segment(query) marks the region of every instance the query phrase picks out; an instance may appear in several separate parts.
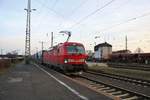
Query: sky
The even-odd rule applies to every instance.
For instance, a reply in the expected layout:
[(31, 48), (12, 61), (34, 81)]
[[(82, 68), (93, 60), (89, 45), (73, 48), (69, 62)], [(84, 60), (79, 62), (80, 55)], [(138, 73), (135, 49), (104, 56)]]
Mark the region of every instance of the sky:
[[(101, 43), (106, 42), (110, 43), (113, 47), (112, 46), (113, 51), (125, 49), (125, 36), (129, 37), (128, 38), (128, 49), (134, 52), (139, 47), (145, 52), (150, 52), (150, 27), (149, 29), (150, 23), (150, 0), (31, 0), (31, 4), (32, 8), (37, 10), (31, 12), (31, 53), (35, 53), (37, 50), (41, 50), (41, 45), (40, 41), (44, 41), (44, 49), (48, 49), (51, 44), (51, 32), (54, 32), (54, 44), (62, 43), (67, 40), (67, 35), (62, 35), (59, 31), (71, 31), (72, 35), (69, 41), (78, 42), (83, 43), (87, 51), (88, 50), (93, 50), (94, 45)], [(24, 54), (25, 44), (25, 39), (26, 17), (26, 12), (23, 8), (27, 8), (27, 0), (0, 0), (0, 49), (2, 49), (4, 53), (10, 52), (15, 50), (19, 52), (20, 54)], [(95, 39), (95, 35), (96, 36), (100, 37)]]

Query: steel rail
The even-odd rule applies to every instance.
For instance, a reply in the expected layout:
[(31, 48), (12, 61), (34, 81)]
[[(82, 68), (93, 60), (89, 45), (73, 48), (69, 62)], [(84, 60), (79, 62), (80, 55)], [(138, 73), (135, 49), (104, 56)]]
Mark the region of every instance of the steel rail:
[[(79, 75), (79, 77), (93, 82), (93, 83), (103, 85), (106, 87), (110, 87), (110, 89), (115, 89), (117, 91), (122, 91), (122, 93), (127, 93), (131, 95), (133, 98), (133, 96), (137, 96), (138, 98), (138, 100), (150, 100), (150, 96), (140, 93), (126, 89), (125, 89), (121, 87), (116, 86), (111, 84), (108, 84), (104, 82), (97, 80), (93, 79), (90, 77), (85, 76), (83, 75)], [(129, 98), (130, 98), (130, 97), (129, 96)]]
[(124, 81), (126, 81), (132, 83), (139, 84), (143, 86), (147, 86), (150, 87), (150, 81), (137, 78), (130, 77), (119, 75), (118, 75), (107, 73), (102, 72), (100, 73), (92, 71), (88, 71), (85, 73), (95, 74), (93, 75), (98, 75), (110, 78), (119, 80)]
[(137, 70), (150, 71), (150, 67), (146, 66), (142, 65), (144, 66), (140, 65), (142, 66), (136, 65), (131, 65), (117, 64), (109, 64), (110, 67), (115, 68), (129, 69)]

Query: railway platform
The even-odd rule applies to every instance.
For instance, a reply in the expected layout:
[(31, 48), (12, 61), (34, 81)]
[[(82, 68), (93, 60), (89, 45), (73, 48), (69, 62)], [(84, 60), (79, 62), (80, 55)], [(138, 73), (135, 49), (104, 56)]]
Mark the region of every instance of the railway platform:
[(22, 63), (18, 64), (14, 67), (10, 68), (6, 73), (0, 76), (0, 100), (110, 100), (112, 99), (106, 96), (89, 89), (90, 88), (85, 87), (70, 80), (64, 77), (60, 74), (50, 69), (45, 69), (37, 65), (29, 64), (31, 65), (26, 65)]

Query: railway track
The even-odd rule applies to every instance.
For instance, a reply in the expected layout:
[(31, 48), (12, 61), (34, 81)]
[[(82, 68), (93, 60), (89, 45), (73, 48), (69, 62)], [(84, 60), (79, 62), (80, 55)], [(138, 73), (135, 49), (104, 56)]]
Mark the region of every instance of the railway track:
[(124, 76), (112, 74), (106, 73), (100, 73), (92, 71), (88, 71), (85, 73), (88, 73), (96, 75), (100, 75), (101, 76), (110, 78), (123, 81), (133, 83), (136, 85), (140, 85), (146, 87), (150, 87), (150, 81), (136, 78)]
[(150, 71), (150, 66), (147, 65), (147, 66), (142, 65), (144, 66), (135, 65), (131, 65), (119, 64), (109, 64), (109, 66), (113, 68), (117, 68), (130, 69), (137, 70)]
[[(132, 90), (119, 86), (113, 84), (109, 84), (112, 82), (108, 82), (102, 81), (103, 80), (97, 78), (97, 76), (100, 76), (95, 74), (88, 73), (83, 72), (83, 74), (73, 77), (69, 76), (70, 78), (71, 79), (75, 81), (78, 81), (78, 83), (82, 83), (81, 84), (86, 86), (100, 93), (110, 97), (115, 100), (150, 100), (150, 95), (145, 93), (139, 92)], [(65, 74), (64, 76), (68, 77), (68, 75), (66, 76)], [(90, 76), (89, 74), (90, 74), (92, 75)]]
[(111, 85), (102, 81), (98, 80), (95, 80), (95, 77), (88, 76), (84, 75), (79, 75), (79, 77), (72, 78), (76, 80), (84, 83), (90, 87), (93, 88), (98, 91), (102, 93), (106, 93), (105, 94), (118, 99), (115, 100), (150, 100), (150, 96), (140, 93), (133, 91), (123, 88), (113, 85)]

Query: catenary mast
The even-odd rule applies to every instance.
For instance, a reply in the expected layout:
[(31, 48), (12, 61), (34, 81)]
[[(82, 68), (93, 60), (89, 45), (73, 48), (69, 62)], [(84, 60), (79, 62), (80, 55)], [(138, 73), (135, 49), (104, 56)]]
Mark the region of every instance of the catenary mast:
[(31, 9), (31, 0), (28, 0), (27, 9), (23, 9), (27, 11), (27, 15), (26, 26), (26, 32), (25, 45), (25, 62), (28, 63), (29, 61), (30, 55), (31, 55), (30, 50), (31, 46), (30, 41), (31, 34), (30, 36), (31, 29), (30, 24), (31, 20), (30, 22), (31, 16), (31, 11), (33, 10), (37, 10), (35, 9)]

